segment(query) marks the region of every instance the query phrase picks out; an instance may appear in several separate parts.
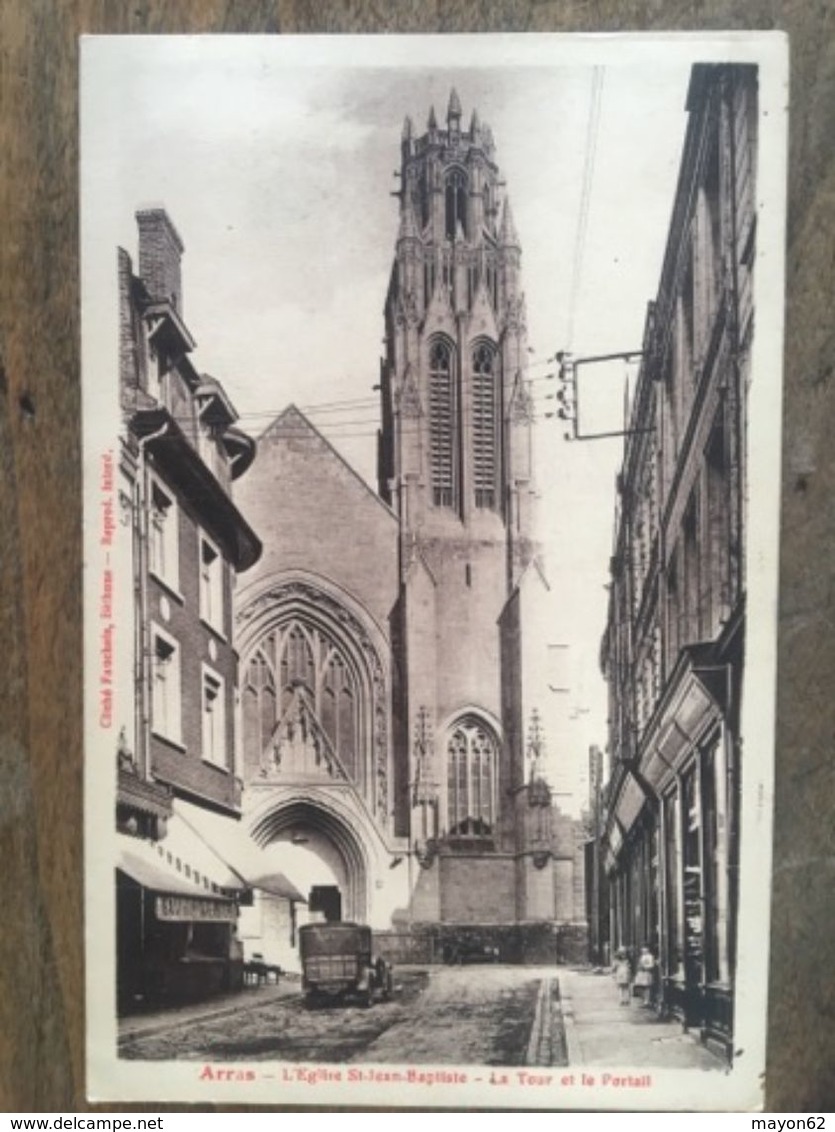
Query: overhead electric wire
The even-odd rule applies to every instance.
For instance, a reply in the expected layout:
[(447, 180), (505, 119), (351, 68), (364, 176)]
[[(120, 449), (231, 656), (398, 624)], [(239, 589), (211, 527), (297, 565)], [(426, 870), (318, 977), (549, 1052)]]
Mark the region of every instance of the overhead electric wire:
[[(361, 412), (365, 409), (376, 408), (379, 404), (379, 396), (340, 399), (332, 401), (298, 405), (299, 410), (306, 415), (314, 416), (320, 414), (337, 414), (343, 412)], [(292, 401), (276, 408), (266, 408), (241, 411), (237, 416), (242, 421), (248, 420), (273, 419), (281, 414)], [(526, 373), (532, 369), (552, 365), (555, 359), (551, 357), (528, 362), (517, 369), (517, 373)], [(531, 384), (553, 379), (555, 375), (550, 373), (524, 379)]]
[(592, 77), (591, 98), (587, 123), (585, 154), (578, 221), (576, 232), (567, 322), (565, 350), (570, 351), (573, 345), (573, 340), (577, 308), (580, 290), (593, 182), (600, 117), (604, 76), (604, 67), (594, 66)]

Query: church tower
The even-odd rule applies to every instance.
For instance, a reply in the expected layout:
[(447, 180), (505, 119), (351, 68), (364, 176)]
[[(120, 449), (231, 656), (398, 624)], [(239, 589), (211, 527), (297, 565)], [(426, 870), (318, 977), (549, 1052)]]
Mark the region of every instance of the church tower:
[(433, 107), (423, 136), (416, 136), (410, 117), (405, 119), (401, 141), (400, 224), (386, 306), (386, 355), (382, 365), (383, 424), (379, 456), (380, 495), (396, 508), (401, 520), (404, 560), (408, 563), (415, 540), (422, 545), (476, 540), (502, 543), (506, 551), (506, 583), (511, 586), (531, 557), (531, 403), (525, 379), (526, 336), (524, 296), (520, 286), (520, 245), (498, 166), (491, 129), (473, 112), (468, 131), (461, 128), (461, 105), (455, 89), (450, 95), (445, 129), (439, 129)]
[(515, 689), (519, 675), (507, 672), (521, 647), (519, 586), (534, 565), (532, 453), (532, 403), (526, 377), (525, 305), (520, 276), (521, 249), (489, 126), (474, 111), (465, 129), (458, 94), (451, 91), (443, 128), (431, 108), (424, 133), (418, 133), (407, 116), (402, 131), (399, 179), (399, 228), (385, 310), (385, 355), (381, 364), (382, 423), (378, 456), (379, 492), (398, 516), (400, 596), (393, 628), (402, 665), (397, 707), (401, 771), (396, 810), (423, 869), (413, 893), (412, 920), (498, 923), (529, 912), (518, 893), (518, 859), (528, 850), (519, 828), (519, 798), (527, 783), (523, 705)]

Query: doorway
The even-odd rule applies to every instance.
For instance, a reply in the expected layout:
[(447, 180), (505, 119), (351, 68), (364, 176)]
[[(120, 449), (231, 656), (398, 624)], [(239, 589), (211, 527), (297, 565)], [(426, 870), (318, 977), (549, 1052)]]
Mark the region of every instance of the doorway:
[(342, 920), (342, 900), (341, 893), (338, 887), (331, 885), (315, 885), (310, 889), (309, 900), (309, 910), (311, 914), (320, 913), (326, 922), (337, 922)]

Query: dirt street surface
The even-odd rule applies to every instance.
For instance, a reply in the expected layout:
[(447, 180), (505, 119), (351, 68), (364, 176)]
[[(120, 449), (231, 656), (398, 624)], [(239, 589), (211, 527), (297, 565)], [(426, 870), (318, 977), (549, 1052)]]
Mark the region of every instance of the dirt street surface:
[(360, 1062), (426, 1064), (524, 1065), (532, 1047), (536, 1051), (532, 1062), (542, 1064), (542, 1050), (550, 1063), (565, 1064), (561, 1042), (530, 1044), (535, 1021), (542, 1016), (543, 980), (554, 973), (536, 968), (477, 966), (398, 969), (395, 973), (396, 992), (392, 1001), (368, 1008), (352, 1005), (311, 1009), (295, 996), (259, 1006), (242, 994), (240, 1010), (141, 1036), (135, 1035), (120, 1041), (119, 1056), (137, 1060), (162, 1060)]

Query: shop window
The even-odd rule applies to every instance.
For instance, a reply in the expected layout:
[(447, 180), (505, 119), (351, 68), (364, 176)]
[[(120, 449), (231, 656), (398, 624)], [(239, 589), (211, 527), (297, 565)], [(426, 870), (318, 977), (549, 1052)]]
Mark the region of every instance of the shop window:
[(696, 768), (692, 766), (683, 776), (682, 785), (683, 824), (684, 828), (683, 855), (684, 941), (685, 970), (688, 984), (696, 984), (702, 981), (704, 955), (703, 946), (703, 931), (704, 897), (702, 879), (701, 840), (701, 809)]
[(708, 981), (725, 980), (729, 977), (727, 937), (728, 933), (728, 898), (726, 878), (726, 849), (724, 839), (727, 826), (726, 795), (724, 780), (725, 767), (721, 737), (717, 736), (704, 751), (702, 764), (704, 840), (705, 931), (705, 974)]
[(181, 743), (181, 725), (182, 709), (180, 652), (178, 644), (161, 630), (155, 627), (152, 632), (152, 729), (156, 735), (177, 744)]
[(666, 849), (666, 912), (668, 945), (667, 956), (667, 969), (669, 974), (676, 975), (683, 965), (683, 943), (680, 923), (681, 891), (680, 812), (678, 793), (674, 792), (664, 798), (664, 825)]

